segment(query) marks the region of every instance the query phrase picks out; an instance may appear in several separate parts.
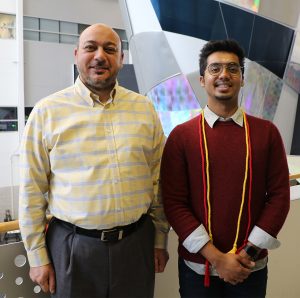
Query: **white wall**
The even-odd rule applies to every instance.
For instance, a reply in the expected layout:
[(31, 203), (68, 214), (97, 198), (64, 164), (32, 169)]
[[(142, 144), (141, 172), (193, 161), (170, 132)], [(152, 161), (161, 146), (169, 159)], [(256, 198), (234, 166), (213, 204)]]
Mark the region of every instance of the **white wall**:
[[(0, 166), (1, 170), (0, 171), (0, 193), (1, 191), (1, 187), (6, 187), (11, 185), (12, 172), (11, 165), (11, 156), (17, 151), (19, 143), (18, 134), (18, 132), (9, 132), (3, 133), (4, 132), (0, 133), (0, 157), (1, 155)], [(18, 183), (18, 180), (14, 182)]]
[(10, 0), (1, 0), (0, 3), (0, 12), (5, 13), (11, 14), (15, 14), (16, 12), (16, 1)]
[(85, 24), (90, 24), (102, 22), (107, 24), (114, 28), (123, 29), (124, 27), (120, 12), (120, 9), (118, 4), (118, 0), (44, 0), (24, 0), (24, 15), (29, 16), (59, 20)]
[(17, 76), (18, 72), (17, 65), (17, 44), (16, 40), (4, 39), (0, 39), (0, 82), (0, 106), (17, 106), (18, 103), (17, 90), (16, 86), (17, 82)]
[(73, 75), (72, 70), (74, 62), (74, 51), (75, 45), (53, 43), (32, 41), (24, 41), (24, 69), (25, 91), (25, 106), (34, 106), (37, 101), (48, 95), (64, 88), (72, 84), (73, 80)]

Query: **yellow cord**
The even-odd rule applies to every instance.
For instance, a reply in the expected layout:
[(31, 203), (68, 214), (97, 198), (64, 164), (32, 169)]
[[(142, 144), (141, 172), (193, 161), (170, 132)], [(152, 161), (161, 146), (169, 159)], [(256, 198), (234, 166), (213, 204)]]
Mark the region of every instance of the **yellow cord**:
[(204, 111), (203, 109), (202, 112), (202, 128), (204, 143), (205, 153), (206, 167), (207, 193), (207, 197), (208, 217), (208, 230), (211, 241), (213, 240), (212, 234), (211, 223), (211, 213), (210, 194), (210, 184), (209, 167), (209, 163), (208, 152), (206, 136), (205, 132)]
[[(233, 246), (231, 250), (227, 253), (233, 253), (235, 254), (237, 250), (237, 244), (240, 228), (241, 219), (242, 215), (245, 198), (245, 194), (248, 175), (249, 159), (249, 144), (248, 133), (249, 135), (248, 127), (246, 121), (246, 114), (242, 110), (243, 116), (245, 133), (246, 147), (245, 171), (243, 185), (242, 198), (237, 223), (237, 227), (236, 234)], [(211, 217), (210, 191), (209, 167), (208, 149), (205, 130), (204, 117), (204, 112), (202, 109), (202, 131), (204, 141), (205, 153), (206, 166), (207, 188), (207, 195), (208, 217), (208, 230), (210, 239), (212, 240)]]
[(246, 153), (245, 168), (245, 172), (243, 186), (242, 199), (239, 214), (238, 218), (236, 236), (234, 241), (233, 248), (228, 252), (231, 253), (236, 253), (237, 249), (237, 244), (240, 227), (242, 213), (245, 199), (245, 194), (247, 179), (248, 175), (249, 157), (249, 152), (248, 133), (248, 128), (246, 122), (246, 116), (244, 112), (243, 111), (244, 126), (245, 130), (246, 148)]

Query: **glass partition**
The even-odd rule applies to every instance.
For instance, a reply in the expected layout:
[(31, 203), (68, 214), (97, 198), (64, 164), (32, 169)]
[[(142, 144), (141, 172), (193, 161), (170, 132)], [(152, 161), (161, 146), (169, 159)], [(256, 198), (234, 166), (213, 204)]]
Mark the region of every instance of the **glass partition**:
[(179, 75), (168, 79), (156, 86), (150, 91), (146, 94), (153, 102), (158, 113), (160, 117), (165, 134), (168, 136), (171, 131), (175, 126), (188, 120), (196, 116), (201, 110), (200, 105), (187, 79), (183, 75)]

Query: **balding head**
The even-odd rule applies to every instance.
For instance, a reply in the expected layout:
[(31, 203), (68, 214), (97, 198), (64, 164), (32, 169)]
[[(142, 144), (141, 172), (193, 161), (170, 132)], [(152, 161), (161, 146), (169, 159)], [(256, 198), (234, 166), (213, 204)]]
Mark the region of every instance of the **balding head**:
[(121, 40), (119, 36), (115, 30), (111, 27), (105, 24), (101, 23), (97, 23), (89, 26), (81, 32), (80, 37), (79, 35), (78, 46), (79, 46), (82, 40), (92, 32), (98, 32), (101, 34), (110, 32), (113, 36), (114, 35), (117, 40), (119, 40), (120, 46), (121, 49)]

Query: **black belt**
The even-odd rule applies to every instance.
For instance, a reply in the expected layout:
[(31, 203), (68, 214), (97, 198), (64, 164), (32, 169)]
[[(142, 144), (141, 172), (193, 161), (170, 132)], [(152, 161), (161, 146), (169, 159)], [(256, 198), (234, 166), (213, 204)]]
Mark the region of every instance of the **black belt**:
[(82, 228), (70, 223), (57, 218), (54, 218), (54, 222), (57, 222), (71, 229), (76, 233), (82, 235), (88, 236), (89, 237), (98, 238), (102, 241), (107, 242), (113, 242), (118, 241), (129, 235), (133, 232), (137, 230), (142, 224), (147, 216), (146, 214), (143, 214), (138, 221), (135, 222), (128, 225), (122, 226), (118, 226), (111, 229), (100, 230), (94, 229), (86, 229)]

